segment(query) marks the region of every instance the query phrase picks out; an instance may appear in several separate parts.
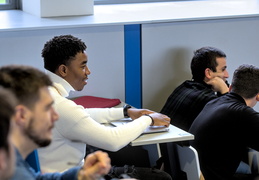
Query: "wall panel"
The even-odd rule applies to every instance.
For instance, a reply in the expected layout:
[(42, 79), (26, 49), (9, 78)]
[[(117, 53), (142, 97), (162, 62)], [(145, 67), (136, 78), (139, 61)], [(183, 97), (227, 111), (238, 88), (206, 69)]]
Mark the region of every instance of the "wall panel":
[(92, 74), (89, 76), (88, 85), (79, 93), (72, 93), (71, 96), (86, 95), (84, 94), (99, 96), (113, 98), (119, 98), (124, 101), (125, 97), (125, 85), (124, 72), (124, 30), (122, 25), (120, 26), (102, 26), (82, 28), (67, 28), (39, 30), (31, 30), (3, 32), (0, 33), (0, 66), (10, 64), (21, 64), (33, 66), (43, 70), (43, 61), (41, 57), (41, 51), (45, 42), (57, 35), (66, 34), (71, 34), (82, 39), (88, 47), (86, 51), (89, 57), (89, 62), (88, 64)]
[(193, 53), (193, 51), (203, 46), (214, 46), (223, 50), (227, 55), (228, 71), (230, 75), (229, 82), (231, 81), (234, 70), (240, 65), (244, 63), (255, 64), (253, 65), (259, 66), (259, 34), (259, 18), (241, 18), (237, 19), (211, 20), (168, 23), (142, 24), (142, 82), (143, 89), (142, 94), (143, 100), (143, 107), (151, 109), (156, 111), (160, 111), (167, 98), (178, 85), (185, 80), (191, 78), (190, 64)]

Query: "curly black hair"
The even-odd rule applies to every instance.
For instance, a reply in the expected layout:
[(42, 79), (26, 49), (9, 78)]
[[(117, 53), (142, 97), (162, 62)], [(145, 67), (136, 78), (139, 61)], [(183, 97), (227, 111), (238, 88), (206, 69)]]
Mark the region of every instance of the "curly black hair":
[(56, 36), (47, 42), (46, 42), (42, 51), (42, 56), (44, 60), (44, 68), (54, 73), (58, 68), (58, 67), (63, 64), (68, 66), (72, 59), (73, 60), (77, 53), (85, 51), (87, 47), (83, 41), (82, 40), (71, 35), (59, 35), (61, 36)]

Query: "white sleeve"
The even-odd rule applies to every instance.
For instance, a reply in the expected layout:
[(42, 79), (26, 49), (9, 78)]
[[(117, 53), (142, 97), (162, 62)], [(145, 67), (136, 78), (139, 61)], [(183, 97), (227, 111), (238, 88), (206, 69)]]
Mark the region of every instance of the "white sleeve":
[[(55, 107), (60, 116), (59, 120), (56, 122), (55, 126), (59, 133), (67, 139), (74, 141), (82, 142), (90, 145), (111, 151), (116, 151), (120, 149), (125, 146), (140, 135), (151, 123), (151, 119), (147, 116), (143, 116), (124, 126), (116, 127), (109, 127), (102, 125), (93, 119), (90, 115), (91, 111), (87, 111), (81, 106), (76, 104), (72, 101), (62, 97), (60, 97), (59, 100), (55, 101)], [(99, 113), (99, 116), (103, 118), (107, 116), (110, 120), (113, 117), (117, 118), (117, 117), (121, 118), (122, 114), (123, 114), (121, 109), (117, 109), (117, 116), (116, 114), (116, 110), (103, 109), (93, 109), (95, 113)]]
[(116, 120), (124, 118), (123, 112), (123, 108), (86, 108), (85, 110), (87, 114), (90, 114), (91, 118), (92, 118), (96, 121), (100, 123), (107, 123), (113, 120)]

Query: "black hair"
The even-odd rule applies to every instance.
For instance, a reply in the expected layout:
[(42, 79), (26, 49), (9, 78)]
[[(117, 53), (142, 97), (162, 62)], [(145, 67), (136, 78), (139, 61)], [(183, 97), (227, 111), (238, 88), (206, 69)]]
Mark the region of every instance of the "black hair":
[(201, 82), (204, 80), (205, 76), (205, 69), (208, 68), (212, 70), (214, 72), (216, 72), (216, 68), (218, 65), (216, 59), (217, 58), (226, 57), (226, 54), (222, 51), (221, 50), (214, 47), (202, 47), (194, 52), (194, 55), (192, 59), (191, 64), (192, 78), (196, 81)]
[(242, 64), (244, 65), (239, 66), (234, 72), (232, 83), (232, 87), (231, 92), (234, 92), (247, 99), (255, 97), (259, 92), (259, 68), (255, 66), (246, 64)]
[(82, 40), (71, 35), (59, 35), (61, 36), (56, 36), (47, 42), (46, 42), (42, 51), (42, 55), (44, 62), (44, 68), (54, 73), (58, 68), (61, 64), (67, 65), (74, 59), (77, 53), (85, 51), (87, 47), (85, 44)]

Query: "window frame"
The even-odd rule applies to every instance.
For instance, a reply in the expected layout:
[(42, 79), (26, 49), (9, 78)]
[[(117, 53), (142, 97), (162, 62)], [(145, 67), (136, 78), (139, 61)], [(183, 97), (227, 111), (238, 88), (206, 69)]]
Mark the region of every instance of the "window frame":
[(119, 4), (134, 3), (141, 3), (156, 2), (170, 2), (179, 1), (177, 2), (182, 1), (196, 1), (194, 0), (94, 0), (94, 5), (98, 5), (113, 4)]
[[(156, 2), (161, 2), (178, 1), (189, 1), (187, 0), (94, 0), (94, 5), (98, 5), (113, 4), (117, 4), (134, 3), (139, 3)], [(22, 0), (7, 0), (7, 3), (5, 4), (1, 4), (0, 6), (0, 10), (8, 10), (17, 9), (21, 9)]]
[(184, 1), (182, 0), (94, 0), (94, 5), (99, 5), (114, 4), (119, 4), (134, 3), (140, 3), (155, 2), (161, 2), (176, 1)]
[(5, 10), (18, 9), (19, 5), (19, 1), (17, 0), (5, 0), (7, 1), (6, 4), (1, 4), (0, 6), (0, 10)]

